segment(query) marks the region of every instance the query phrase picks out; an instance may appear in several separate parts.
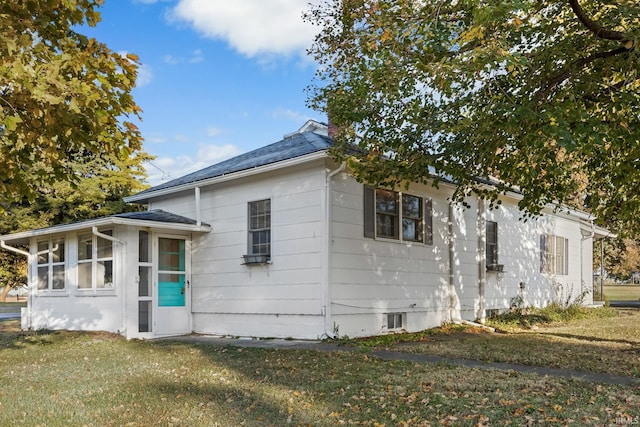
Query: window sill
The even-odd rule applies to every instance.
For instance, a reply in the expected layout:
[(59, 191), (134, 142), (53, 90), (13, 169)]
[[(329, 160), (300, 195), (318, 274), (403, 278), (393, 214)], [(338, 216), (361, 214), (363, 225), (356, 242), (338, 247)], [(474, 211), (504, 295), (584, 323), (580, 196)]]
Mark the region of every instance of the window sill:
[(68, 290), (64, 289), (65, 290), (37, 290), (36, 295), (39, 297), (67, 297), (69, 294)]
[(373, 240), (375, 241), (387, 243), (401, 244), (404, 246), (410, 247), (415, 245), (419, 247), (422, 246), (433, 246), (433, 243), (426, 243), (421, 241), (409, 240), (404, 240), (396, 239), (389, 237), (380, 236), (376, 236)]
[(82, 289), (78, 288), (75, 293), (75, 296), (84, 297), (107, 296), (116, 296), (117, 294), (115, 288), (97, 289)]
[(271, 262), (270, 255), (266, 255), (262, 254), (264, 255), (244, 255), (242, 256), (243, 260), (242, 265), (258, 265), (271, 264)]
[(504, 272), (504, 265), (502, 264), (490, 264), (486, 266), (486, 270), (489, 272), (493, 272), (500, 273)]

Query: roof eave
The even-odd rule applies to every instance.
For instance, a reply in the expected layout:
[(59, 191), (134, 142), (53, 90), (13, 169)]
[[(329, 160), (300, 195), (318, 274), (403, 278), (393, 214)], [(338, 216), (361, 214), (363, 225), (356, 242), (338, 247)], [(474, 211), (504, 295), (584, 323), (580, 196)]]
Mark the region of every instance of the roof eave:
[(147, 203), (152, 199), (184, 191), (241, 178), (272, 171), (305, 163), (328, 157), (327, 150), (322, 150), (317, 152), (269, 164), (218, 176), (158, 190), (145, 192), (123, 198), (126, 203), (134, 202), (141, 203)]
[(152, 228), (162, 230), (207, 233), (211, 231), (211, 226), (206, 224), (197, 225), (147, 220), (141, 220), (113, 217), (108, 217), (62, 225), (58, 225), (46, 228), (31, 230), (0, 236), (0, 240), (6, 242), (12, 242), (20, 244), (26, 244), (30, 238), (56, 234), (63, 234), (79, 230), (89, 229), (93, 227), (102, 227), (114, 225), (128, 225), (143, 228)]

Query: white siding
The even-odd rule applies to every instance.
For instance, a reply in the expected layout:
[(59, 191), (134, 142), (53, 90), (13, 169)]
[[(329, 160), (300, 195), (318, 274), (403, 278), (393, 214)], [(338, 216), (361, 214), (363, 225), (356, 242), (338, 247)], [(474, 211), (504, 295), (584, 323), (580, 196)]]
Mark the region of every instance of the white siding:
[(446, 193), (421, 186), (413, 186), (406, 193), (433, 199), (433, 245), (418, 243), (405, 243), (381, 239), (364, 238), (363, 186), (347, 175), (343, 174), (334, 178), (332, 196), (332, 224), (330, 289), (333, 332), (339, 335), (360, 336), (386, 333), (387, 313), (405, 313), (405, 329), (416, 330), (439, 325), (445, 320), (448, 312), (448, 292), (447, 211)]
[[(194, 239), (192, 248), (192, 307), (194, 332), (225, 335), (317, 338), (323, 334), (322, 251), (324, 234), (322, 200), (325, 177), (324, 161), (319, 161), (299, 167), (293, 167), (277, 172), (266, 173), (234, 181), (201, 188), (201, 221), (212, 225), (212, 232)], [(247, 254), (248, 202), (271, 198), (271, 264), (250, 266), (242, 264), (242, 255)], [(187, 192), (175, 198), (154, 201), (152, 207), (195, 218), (195, 199), (193, 193)]]
[[(591, 240), (582, 241), (580, 219), (565, 215), (548, 214), (523, 222), (515, 200), (504, 197), (498, 209), (490, 209), (488, 203), (472, 198), (466, 199), (467, 208), (455, 204), (452, 209), (452, 259), (449, 254), (449, 199), (454, 189), (443, 185), (438, 189), (413, 184), (406, 193), (433, 199), (433, 245), (427, 245), (364, 237), (363, 185), (344, 174), (335, 178), (332, 195), (331, 286), (330, 291), (333, 332), (339, 335), (360, 336), (386, 333), (386, 313), (405, 313), (404, 330), (415, 331), (459, 319), (475, 320), (484, 318), (486, 310), (505, 311), (519, 295), (527, 306), (543, 306), (553, 302), (565, 303), (573, 300), (583, 291), (591, 288)], [(569, 270), (567, 275), (549, 275), (540, 272), (540, 237), (544, 234), (552, 234), (569, 239)], [(498, 222), (498, 262), (504, 265), (504, 273), (484, 270), (485, 221)], [(451, 287), (449, 273), (450, 264), (453, 272)]]

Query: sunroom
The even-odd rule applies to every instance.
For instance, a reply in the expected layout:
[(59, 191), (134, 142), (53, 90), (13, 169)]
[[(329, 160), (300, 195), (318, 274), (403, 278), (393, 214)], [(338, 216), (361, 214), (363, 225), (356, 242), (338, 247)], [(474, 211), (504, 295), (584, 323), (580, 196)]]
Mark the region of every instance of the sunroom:
[(22, 311), (22, 329), (100, 330), (119, 333), (129, 338), (148, 338), (186, 334), (192, 331), (190, 287), (191, 278), (190, 255), (192, 240), (203, 233), (211, 232), (211, 226), (192, 219), (159, 210), (128, 213), (63, 225), (0, 236), (0, 247), (24, 255), (28, 260), (28, 306)]

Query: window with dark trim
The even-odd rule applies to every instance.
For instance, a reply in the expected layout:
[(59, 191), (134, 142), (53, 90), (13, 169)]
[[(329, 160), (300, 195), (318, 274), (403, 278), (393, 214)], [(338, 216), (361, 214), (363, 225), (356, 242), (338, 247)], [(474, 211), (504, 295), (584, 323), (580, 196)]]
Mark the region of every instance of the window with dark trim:
[(270, 199), (267, 199), (248, 203), (248, 255), (262, 255), (269, 256), (271, 252), (270, 250), (271, 238), (271, 210)]
[(541, 272), (546, 273), (560, 275), (568, 275), (568, 251), (569, 247), (568, 243), (568, 239), (559, 236), (551, 235), (540, 235), (540, 242), (541, 266)]
[(432, 213), (432, 201), (418, 196), (382, 189), (376, 189), (370, 186), (364, 186), (364, 236), (368, 238), (381, 238), (412, 242), (418, 242), (433, 245)]
[(486, 263), (489, 268), (493, 267), (498, 265), (498, 226), (497, 222), (491, 221), (486, 221)]
[(37, 286), (38, 290), (64, 290), (66, 281), (65, 278), (65, 243), (64, 239), (51, 239), (44, 241), (39, 241), (37, 247), (38, 251), (37, 260)]

